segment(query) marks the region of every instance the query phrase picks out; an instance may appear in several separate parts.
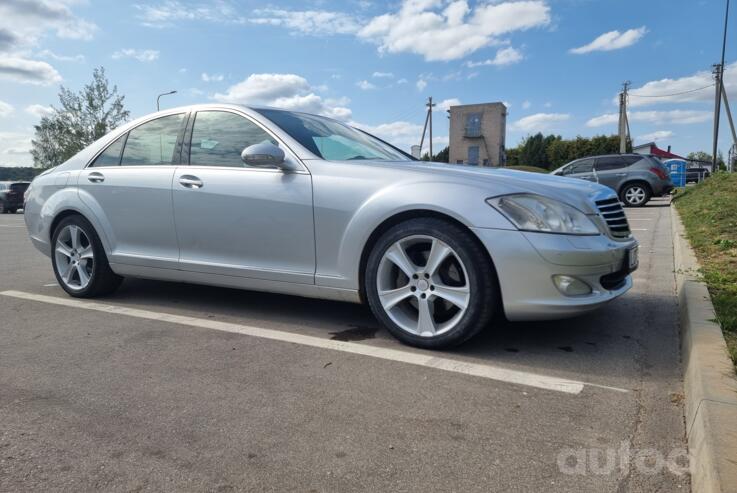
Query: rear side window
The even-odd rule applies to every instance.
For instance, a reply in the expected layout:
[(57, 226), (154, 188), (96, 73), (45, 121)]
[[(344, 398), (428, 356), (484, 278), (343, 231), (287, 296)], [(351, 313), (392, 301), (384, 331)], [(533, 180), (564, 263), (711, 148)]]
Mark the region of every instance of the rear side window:
[(233, 113), (221, 111), (201, 111), (196, 113), (192, 134), (190, 152), (190, 165), (236, 167), (249, 167), (241, 160), (241, 153), (245, 148), (258, 143), (267, 142), (277, 145), (276, 141), (256, 124), (241, 116)]
[(639, 156), (608, 156), (597, 158), (596, 163), (596, 171), (604, 171), (620, 169), (627, 167), (643, 159)]
[(90, 166), (97, 167), (102, 167), (117, 166), (120, 164), (121, 154), (127, 133), (115, 140), (103, 153), (101, 153)]
[(178, 114), (163, 117), (150, 121), (139, 126), (130, 131), (123, 151), (121, 164), (129, 166), (134, 165), (165, 165), (178, 164), (179, 160), (175, 153), (177, 139), (180, 132), (185, 115)]

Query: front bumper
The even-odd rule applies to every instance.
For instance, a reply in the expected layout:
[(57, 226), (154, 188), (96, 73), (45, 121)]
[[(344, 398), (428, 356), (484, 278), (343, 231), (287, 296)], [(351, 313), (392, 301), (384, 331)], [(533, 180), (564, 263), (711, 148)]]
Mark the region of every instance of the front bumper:
[[(490, 253), (498, 275), (503, 306), (506, 317), (511, 321), (544, 320), (570, 317), (594, 310), (623, 294), (632, 287), (632, 280), (626, 261), (627, 251), (637, 245), (637, 240), (615, 241), (605, 236), (576, 236), (478, 228), (472, 229)], [(574, 277), (587, 283), (593, 289), (589, 295), (568, 296), (561, 293), (552, 281), (554, 275), (565, 275)]]

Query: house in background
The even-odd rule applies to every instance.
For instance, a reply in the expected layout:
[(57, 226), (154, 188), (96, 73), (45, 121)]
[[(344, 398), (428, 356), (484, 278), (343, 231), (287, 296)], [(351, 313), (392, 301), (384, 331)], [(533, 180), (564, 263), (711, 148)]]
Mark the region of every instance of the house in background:
[(633, 153), (649, 155), (654, 155), (662, 160), (667, 159), (681, 159), (685, 160), (686, 158), (670, 152), (671, 146), (668, 146), (667, 150), (660, 149), (655, 142), (648, 142), (650, 143), (643, 144), (636, 146), (632, 148)]
[(506, 163), (505, 141), (507, 108), (502, 102), (451, 106), (449, 110), (450, 125), (449, 148), (449, 164), (468, 164), (480, 166), (502, 166)]

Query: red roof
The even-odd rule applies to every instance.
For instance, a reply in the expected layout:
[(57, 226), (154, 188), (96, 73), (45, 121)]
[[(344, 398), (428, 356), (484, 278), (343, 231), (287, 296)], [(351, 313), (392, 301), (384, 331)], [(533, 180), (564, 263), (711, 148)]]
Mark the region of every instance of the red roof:
[(662, 149), (658, 148), (654, 142), (652, 143), (645, 144), (636, 147), (639, 148), (649, 147), (649, 153), (658, 157), (662, 158), (673, 159), (673, 158), (678, 159), (686, 159), (686, 158)]

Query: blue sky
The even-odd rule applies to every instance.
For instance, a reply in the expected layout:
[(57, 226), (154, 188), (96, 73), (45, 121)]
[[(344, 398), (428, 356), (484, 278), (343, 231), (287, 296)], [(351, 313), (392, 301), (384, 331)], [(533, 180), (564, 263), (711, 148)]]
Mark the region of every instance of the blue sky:
[[(57, 99), (59, 84), (75, 90), (90, 80), (93, 67), (104, 66), (110, 81), (118, 86), (134, 118), (155, 110), (156, 94), (174, 89), (179, 93), (162, 98), (162, 107), (223, 100), (276, 105), (330, 115), (365, 127), (405, 148), (419, 140), (424, 118), (424, 100), (431, 95), (439, 104), (435, 117), (436, 150), (447, 143), (447, 121), (443, 110), (448, 104), (504, 101), (509, 107), (507, 145), (512, 148), (527, 134), (539, 131), (570, 136), (616, 133), (616, 95), (624, 80), (631, 80), (630, 124), (636, 143), (652, 140), (679, 153), (711, 149), (713, 89), (697, 90), (712, 83), (709, 72), (720, 56), (724, 0), (659, 0), (637, 1), (555, 0), (491, 1), (400, 0), (387, 2), (365, 0), (273, 2), (238, 1), (194, 2), (176, 0), (127, 2), (4, 0), (0, 4), (0, 165), (28, 165), (33, 125)], [(726, 62), (726, 88), (737, 111), (737, 12), (734, 4)], [(731, 139), (724, 116), (719, 146), (726, 153)], [(676, 96), (655, 98), (637, 97), (687, 92)]]

